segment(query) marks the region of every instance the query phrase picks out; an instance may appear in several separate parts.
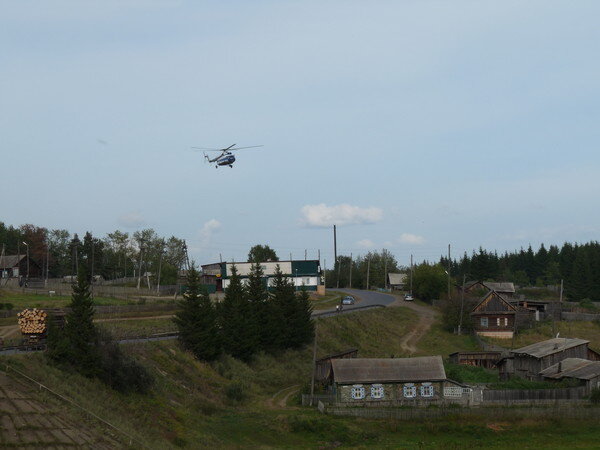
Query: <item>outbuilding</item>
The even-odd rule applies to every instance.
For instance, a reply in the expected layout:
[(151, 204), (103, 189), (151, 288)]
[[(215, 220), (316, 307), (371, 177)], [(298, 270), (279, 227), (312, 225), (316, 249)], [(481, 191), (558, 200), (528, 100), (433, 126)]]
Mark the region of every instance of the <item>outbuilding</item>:
[(600, 362), (577, 358), (567, 358), (541, 371), (539, 375), (545, 380), (552, 381), (559, 381), (565, 379), (575, 380), (586, 387), (587, 392), (590, 393), (592, 389), (600, 389)]
[(19, 255), (5, 255), (0, 257), (0, 278), (18, 278), (29, 277), (31, 278), (40, 277), (41, 271), (39, 264), (29, 257), (29, 261), (26, 254)]
[(515, 285), (511, 282), (500, 282), (478, 281), (474, 281), (466, 284), (465, 287), (465, 292), (468, 293), (479, 291), (494, 291), (501, 295), (506, 299), (510, 299), (514, 297), (515, 293)]
[(523, 378), (533, 380), (541, 380), (543, 376), (539, 375), (542, 371), (568, 358), (588, 359), (589, 351), (589, 341), (576, 338), (554, 338), (533, 344), (511, 351), (514, 375)]

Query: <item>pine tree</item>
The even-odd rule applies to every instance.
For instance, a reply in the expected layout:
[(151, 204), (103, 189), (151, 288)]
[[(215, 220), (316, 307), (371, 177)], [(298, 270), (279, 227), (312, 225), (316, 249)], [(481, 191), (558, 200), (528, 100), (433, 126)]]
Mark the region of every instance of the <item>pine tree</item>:
[(267, 301), (269, 297), (266, 285), (266, 281), (263, 270), (260, 263), (256, 262), (251, 265), (251, 268), (245, 288), (245, 292), (248, 304), (248, 313), (246, 316), (246, 326), (250, 329), (252, 333), (258, 336), (259, 346), (263, 350), (271, 346), (271, 336), (269, 328), (265, 323), (265, 317), (267, 313), (268, 306)]
[(184, 348), (192, 352), (199, 360), (212, 361), (220, 355), (221, 349), (220, 335), (217, 322), (217, 312), (205, 288), (200, 284), (200, 275), (193, 262), (188, 273), (186, 292), (183, 295), (183, 300), (179, 303), (180, 309), (174, 319), (179, 331), (179, 339)]
[(64, 330), (64, 337), (58, 337), (54, 342), (57, 353), (53, 354), (62, 358), (61, 362), (68, 363), (84, 376), (91, 377), (99, 375), (101, 368), (101, 360), (98, 348), (98, 333), (93, 321), (95, 311), (90, 291), (90, 286), (87, 272), (83, 265), (80, 270), (77, 281), (73, 286), (72, 300), (69, 306), (70, 311), (66, 316), (66, 322)]
[(273, 279), (273, 289), (267, 302), (267, 306), (264, 317), (264, 328), (269, 330), (269, 339), (264, 344), (264, 350), (272, 353), (278, 350), (285, 349), (287, 346), (288, 327), (286, 321), (286, 305), (295, 295), (294, 288), (290, 282), (283, 274), (280, 269), (279, 265), (277, 265), (275, 271)]
[(259, 337), (255, 332), (253, 325), (246, 320), (251, 312), (250, 305), (235, 266), (233, 265), (231, 269), (232, 273), (229, 281), (229, 285), (225, 292), (225, 297), (218, 309), (219, 322), (221, 331), (222, 342), (224, 351), (232, 356), (245, 361), (250, 360), (259, 347)]
[(292, 348), (300, 348), (312, 342), (314, 338), (314, 324), (311, 317), (312, 311), (312, 307), (309, 294), (304, 285), (301, 290), (295, 295), (294, 310), (294, 314), (290, 325), (293, 330), (293, 335), (290, 343)]

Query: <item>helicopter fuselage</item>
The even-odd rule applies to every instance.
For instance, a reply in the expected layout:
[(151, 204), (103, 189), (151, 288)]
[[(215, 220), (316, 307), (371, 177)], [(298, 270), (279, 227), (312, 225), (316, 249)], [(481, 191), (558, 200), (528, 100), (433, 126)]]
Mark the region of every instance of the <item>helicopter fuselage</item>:
[(228, 154), (220, 156), (216, 161), (215, 161), (218, 166), (224, 166), (231, 165), (235, 162), (236, 158), (233, 154)]

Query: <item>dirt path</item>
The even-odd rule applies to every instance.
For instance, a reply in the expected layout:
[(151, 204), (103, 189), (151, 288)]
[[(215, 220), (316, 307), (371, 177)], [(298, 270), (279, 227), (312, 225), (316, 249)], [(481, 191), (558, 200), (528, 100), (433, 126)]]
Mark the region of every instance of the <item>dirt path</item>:
[(282, 409), (287, 408), (287, 403), (290, 397), (297, 392), (301, 385), (295, 385), (280, 390), (267, 400), (265, 403), (268, 408), (275, 409), (275, 408)]
[(390, 306), (404, 306), (416, 312), (419, 316), (419, 320), (409, 332), (401, 338), (400, 344), (402, 349), (411, 355), (418, 351), (417, 343), (429, 330), (439, 314), (437, 311), (430, 307), (417, 304), (413, 302), (407, 302), (399, 299)]

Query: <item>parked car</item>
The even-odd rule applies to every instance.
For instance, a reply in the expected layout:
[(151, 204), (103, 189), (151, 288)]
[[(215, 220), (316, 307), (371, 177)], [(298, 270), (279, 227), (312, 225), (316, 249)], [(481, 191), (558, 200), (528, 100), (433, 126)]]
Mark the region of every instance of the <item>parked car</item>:
[(347, 296), (343, 298), (341, 302), (342, 305), (352, 305), (355, 303), (355, 299), (351, 296)]
[(404, 300), (407, 301), (413, 301), (414, 299), (412, 295), (412, 294), (408, 293), (410, 294), (405, 294), (404, 296)]

